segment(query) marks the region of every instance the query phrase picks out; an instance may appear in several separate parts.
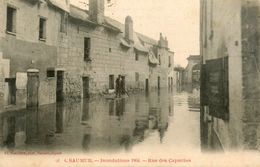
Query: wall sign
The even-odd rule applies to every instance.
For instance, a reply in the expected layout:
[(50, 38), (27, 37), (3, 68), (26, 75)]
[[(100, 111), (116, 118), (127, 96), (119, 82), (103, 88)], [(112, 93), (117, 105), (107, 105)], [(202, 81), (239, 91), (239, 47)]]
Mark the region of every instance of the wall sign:
[(27, 81), (27, 73), (19, 72), (18, 72), (16, 74), (16, 88), (19, 89), (26, 89)]

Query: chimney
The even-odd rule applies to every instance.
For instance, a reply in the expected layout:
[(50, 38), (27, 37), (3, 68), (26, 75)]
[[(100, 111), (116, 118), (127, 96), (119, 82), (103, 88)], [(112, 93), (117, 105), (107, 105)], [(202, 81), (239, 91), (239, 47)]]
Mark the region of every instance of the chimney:
[(134, 42), (133, 35), (133, 21), (131, 17), (129, 16), (128, 15), (125, 19), (125, 39), (129, 42)]
[(164, 41), (163, 36), (161, 32), (160, 35), (159, 42), (158, 42), (160, 47), (163, 47), (163, 39)]
[(166, 36), (165, 38), (165, 45), (167, 49), (168, 47), (168, 41)]
[(99, 24), (105, 23), (104, 22), (104, 11), (105, 9), (104, 4), (104, 0), (89, 0), (89, 11), (90, 19), (93, 21), (98, 23)]

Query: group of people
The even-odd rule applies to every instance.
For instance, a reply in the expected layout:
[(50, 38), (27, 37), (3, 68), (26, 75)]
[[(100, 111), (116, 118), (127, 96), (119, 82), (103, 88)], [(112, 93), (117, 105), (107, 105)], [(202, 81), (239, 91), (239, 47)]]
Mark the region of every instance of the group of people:
[(120, 75), (119, 74), (116, 80), (116, 97), (121, 97), (121, 95), (126, 93), (124, 86), (124, 81), (122, 76)]

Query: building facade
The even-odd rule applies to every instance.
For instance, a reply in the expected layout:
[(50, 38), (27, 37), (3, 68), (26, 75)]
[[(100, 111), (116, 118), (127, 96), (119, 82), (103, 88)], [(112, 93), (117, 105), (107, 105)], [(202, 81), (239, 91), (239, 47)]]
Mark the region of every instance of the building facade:
[[(57, 66), (57, 56), (58, 52), (57, 47), (59, 42), (58, 33), (60, 30), (60, 25), (62, 13), (69, 12), (68, 4), (65, 2), (57, 2), (52, 0), (48, 1), (40, 1), (34, 0), (22, 1), (0, 0), (1, 7), (0, 18), (1, 22), (0, 31), (0, 49), (4, 63), (4, 71), (5, 85), (4, 102), (5, 106), (13, 106), (25, 107), (28, 100), (27, 97), (28, 93), (27, 84), (29, 80), (27, 75), (28, 71), (35, 72), (37, 73), (36, 80), (37, 84), (34, 85), (37, 91), (37, 103), (41, 105), (48, 104), (56, 102), (56, 78), (54, 74)], [(29, 70), (31, 69), (38, 69), (36, 70)]]
[(24, 108), (28, 107), (55, 103), (70, 98), (87, 98), (95, 94), (103, 94), (115, 89), (115, 81), (119, 74), (123, 77), (126, 91), (147, 90), (154, 88), (166, 87), (173, 84), (174, 77), (173, 73), (174, 57), (174, 53), (169, 50), (167, 39), (161, 35), (159, 40), (152, 39), (134, 31), (133, 26), (134, 22), (130, 16), (126, 17), (124, 25), (104, 15), (105, 4), (105, 0), (90, 0), (88, 11), (69, 4), (69, 1), (63, 0), (26, 0), (20, 1), (4, 0), (0, 0), (0, 51), (1, 75), (0, 79), (2, 98), (1, 103), (11, 110), (17, 108)]
[(196, 85), (197, 81), (199, 81), (199, 78), (198, 73), (200, 69), (201, 57), (200, 55), (191, 55), (187, 58), (188, 62), (188, 63), (185, 69), (185, 84), (188, 85)]
[(246, 1), (242, 0), (232, 0), (228, 1), (218, 0), (210, 0), (212, 1), (201, 0), (201, 52), (203, 60), (201, 75), (201, 120), (202, 144), (205, 149), (220, 149), (225, 151), (234, 150), (259, 150), (259, 88), (259, 38), (257, 37), (260, 31), (259, 22), (259, 1), (251, 0)]
[(146, 90), (155, 88), (166, 87), (169, 82), (173, 84), (173, 76), (174, 53), (169, 50), (168, 45), (168, 41), (161, 34), (159, 42), (134, 31), (133, 26), (134, 22), (130, 16), (126, 17), (124, 25), (104, 15), (104, 0), (98, 1), (89, 1), (89, 11), (84, 10), (72, 5), (70, 7), (70, 13), (68, 17), (68, 27), (66, 36), (69, 40), (61, 40), (62, 54), (58, 54), (58, 67), (64, 70), (64, 95), (67, 97), (88, 97), (94, 94), (106, 94), (108, 90), (115, 89), (115, 81), (119, 74), (123, 76), (125, 91)]

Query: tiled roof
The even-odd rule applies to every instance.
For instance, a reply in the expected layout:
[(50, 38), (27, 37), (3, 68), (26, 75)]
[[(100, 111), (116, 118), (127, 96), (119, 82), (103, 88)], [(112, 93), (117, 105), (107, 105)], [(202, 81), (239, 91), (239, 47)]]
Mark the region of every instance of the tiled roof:
[(130, 48), (131, 48), (131, 44), (130, 44), (123, 38), (121, 38), (120, 41), (121, 41), (120, 44), (125, 47)]
[(138, 38), (142, 41), (149, 44), (153, 45), (157, 45), (158, 43), (158, 41), (144, 35), (140, 33), (137, 33)]
[[(134, 40), (134, 48), (139, 51), (147, 53), (149, 52), (149, 48), (148, 48), (142, 44), (142, 42), (147, 43), (151, 45), (157, 45), (158, 43), (157, 41), (144, 35), (140, 33), (134, 32), (133, 36)], [(73, 5), (70, 5), (70, 16), (77, 19), (87, 22), (90, 22), (95, 23), (91, 21), (88, 14), (88, 11), (77, 7)], [(116, 31), (121, 32), (122, 38), (124, 38), (125, 30), (125, 25), (111, 18), (107, 17), (105, 17), (105, 23), (104, 27), (109, 26), (110, 29)], [(131, 47), (124, 39), (120, 41), (124, 46)]]
[(191, 55), (186, 59), (191, 60), (200, 60), (201, 58), (201, 56), (199, 55)]
[(149, 51), (149, 63), (157, 65), (158, 63), (159, 65), (159, 61), (158, 60), (152, 51)]
[(70, 5), (68, 0), (48, 0), (48, 2), (57, 7), (67, 12), (70, 12)]
[(89, 20), (89, 16), (87, 12), (84, 10), (77, 7), (73, 5), (70, 5), (70, 16), (71, 16), (78, 19), (83, 20)]

